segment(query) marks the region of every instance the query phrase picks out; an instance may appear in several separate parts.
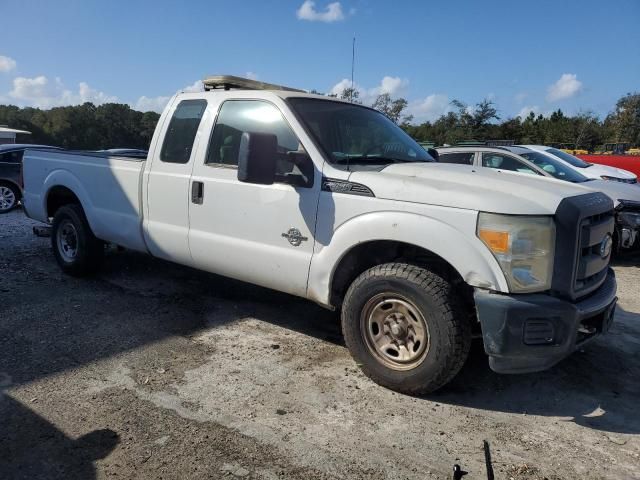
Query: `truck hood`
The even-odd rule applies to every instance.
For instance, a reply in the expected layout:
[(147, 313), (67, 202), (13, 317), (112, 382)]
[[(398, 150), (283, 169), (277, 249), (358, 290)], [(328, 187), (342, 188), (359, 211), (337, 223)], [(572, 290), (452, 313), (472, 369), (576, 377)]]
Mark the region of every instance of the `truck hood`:
[(419, 163), (393, 164), (380, 171), (359, 171), (350, 173), (349, 180), (368, 186), (378, 198), (497, 213), (511, 214), (554, 215), (560, 202), (567, 197), (590, 193), (590, 189), (574, 184), (546, 177), (472, 166), (426, 162)]
[(617, 207), (619, 200), (628, 200), (640, 202), (640, 184), (627, 184), (615, 181), (593, 180), (580, 184), (586, 187), (593, 190), (602, 192), (611, 198)]

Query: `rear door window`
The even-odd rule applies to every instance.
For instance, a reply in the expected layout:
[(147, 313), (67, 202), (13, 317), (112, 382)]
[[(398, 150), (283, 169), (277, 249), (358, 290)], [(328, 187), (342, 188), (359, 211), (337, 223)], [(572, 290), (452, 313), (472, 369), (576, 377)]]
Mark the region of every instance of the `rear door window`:
[(184, 100), (180, 102), (172, 117), (166, 132), (160, 155), (160, 160), (164, 162), (185, 164), (189, 162), (194, 141), (203, 115), (207, 105), (206, 100), (197, 99), (195, 100)]

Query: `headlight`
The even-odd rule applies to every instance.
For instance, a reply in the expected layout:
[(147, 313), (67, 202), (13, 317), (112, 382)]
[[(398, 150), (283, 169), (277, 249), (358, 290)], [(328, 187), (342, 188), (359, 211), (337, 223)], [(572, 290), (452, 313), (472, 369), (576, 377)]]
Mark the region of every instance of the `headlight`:
[(555, 240), (555, 226), (552, 216), (529, 216), (505, 215), (480, 212), (478, 218), (477, 235), (493, 253), (504, 273), (511, 292), (516, 293), (522, 293), (548, 290), (551, 286)]
[(601, 179), (609, 181), (613, 181), (617, 182), (624, 183), (632, 184), (637, 183), (637, 180), (632, 178), (624, 178), (608, 176), (604, 175), (605, 176), (601, 176)]

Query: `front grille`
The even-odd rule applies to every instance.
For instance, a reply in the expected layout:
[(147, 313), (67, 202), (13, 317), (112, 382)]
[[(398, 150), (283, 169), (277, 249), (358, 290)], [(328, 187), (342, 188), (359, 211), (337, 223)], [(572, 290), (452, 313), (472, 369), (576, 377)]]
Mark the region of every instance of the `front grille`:
[[(584, 218), (580, 224), (580, 241), (574, 285), (574, 291), (577, 297), (585, 295), (599, 286), (606, 277), (612, 243), (612, 239), (608, 238), (613, 232), (614, 219), (613, 212), (609, 211)], [(608, 251), (603, 251), (606, 247), (603, 243), (609, 241)]]
[(554, 271), (552, 283), (552, 294), (574, 301), (589, 294), (598, 288), (606, 278), (610, 255), (601, 256), (601, 248), (605, 239), (613, 233), (614, 221), (613, 202), (609, 197), (599, 192), (596, 192), (563, 199), (556, 212), (556, 252), (554, 260)]

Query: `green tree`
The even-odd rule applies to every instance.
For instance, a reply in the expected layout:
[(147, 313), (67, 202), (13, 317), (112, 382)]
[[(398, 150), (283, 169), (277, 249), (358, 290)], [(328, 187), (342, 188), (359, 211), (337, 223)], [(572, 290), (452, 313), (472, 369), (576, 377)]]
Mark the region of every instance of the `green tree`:
[(402, 114), (408, 105), (407, 100), (403, 98), (393, 99), (389, 93), (385, 93), (378, 96), (372, 105), (372, 107), (384, 114), (398, 125), (407, 125), (413, 120), (413, 115), (408, 115)]
[(622, 142), (630, 142), (636, 146), (640, 146), (640, 93), (629, 93), (617, 101), (614, 111), (608, 115), (605, 121), (605, 125), (607, 141)]
[(359, 104), (363, 103), (359, 100), (360, 92), (356, 88), (352, 87), (345, 87), (339, 96), (339, 98), (345, 100), (349, 101), (353, 103)]
[(32, 135), (17, 140), (41, 144), (48, 144), (73, 149), (89, 150), (124, 147), (148, 149), (159, 115), (155, 112), (138, 112), (123, 104), (107, 104), (96, 106), (90, 102), (81, 105), (58, 107), (47, 110), (28, 107), (24, 108), (8, 105), (0, 105), (0, 124), (5, 124), (15, 128), (31, 131)]

